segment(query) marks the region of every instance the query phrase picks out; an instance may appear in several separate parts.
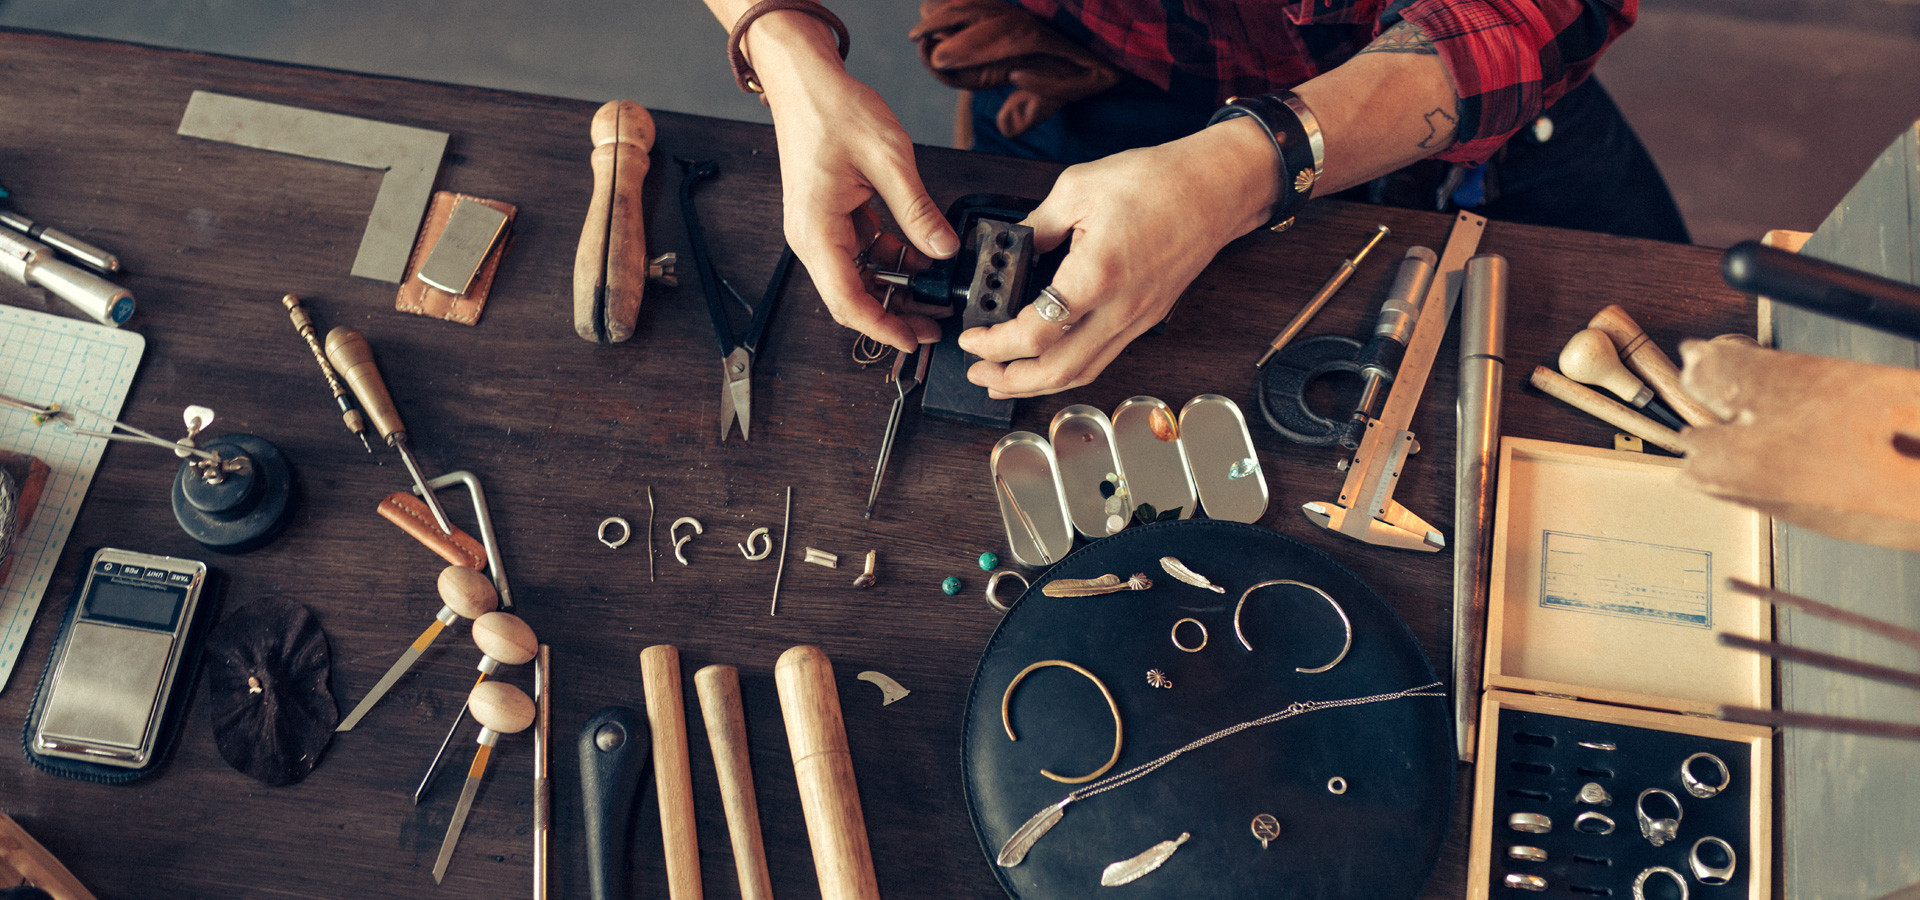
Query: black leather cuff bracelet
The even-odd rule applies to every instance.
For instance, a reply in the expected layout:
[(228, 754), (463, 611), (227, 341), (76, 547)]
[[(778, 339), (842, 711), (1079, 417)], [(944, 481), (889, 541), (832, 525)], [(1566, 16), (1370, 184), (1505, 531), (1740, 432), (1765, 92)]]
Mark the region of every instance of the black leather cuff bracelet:
[(1208, 126), (1243, 116), (1253, 118), (1267, 133), (1275, 148), (1281, 191), (1266, 228), (1277, 233), (1291, 227), (1299, 210), (1304, 206), (1322, 172), (1324, 157), (1324, 142), (1316, 119), (1301, 99), (1291, 92), (1249, 97), (1233, 97), (1209, 119)]

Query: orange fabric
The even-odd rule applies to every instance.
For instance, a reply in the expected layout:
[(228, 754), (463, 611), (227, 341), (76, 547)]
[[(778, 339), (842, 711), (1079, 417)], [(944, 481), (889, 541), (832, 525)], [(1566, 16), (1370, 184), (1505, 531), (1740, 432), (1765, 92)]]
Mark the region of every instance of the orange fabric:
[(921, 6), (922, 21), (909, 31), (909, 39), (917, 41), (923, 62), (944, 84), (967, 91), (1012, 85), (1014, 89), (997, 114), (996, 125), (1005, 136), (1016, 137), (1057, 112), (1067, 103), (1101, 93), (1117, 84), (1121, 75), (1115, 68), (1064, 37), (1029, 12), (1000, 0), (924, 0)]

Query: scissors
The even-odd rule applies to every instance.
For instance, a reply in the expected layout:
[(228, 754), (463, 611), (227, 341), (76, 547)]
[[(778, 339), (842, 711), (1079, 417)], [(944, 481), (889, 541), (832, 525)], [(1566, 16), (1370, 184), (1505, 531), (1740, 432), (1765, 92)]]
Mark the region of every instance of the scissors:
[(752, 365), (773, 307), (778, 298), (795, 255), (789, 246), (784, 248), (761, 301), (756, 305), (750, 305), (734, 291), (734, 298), (751, 310), (751, 318), (745, 333), (736, 338), (727, 310), (724, 291), (732, 292), (732, 288), (717, 276), (706, 248), (702, 229), (692, 199), (692, 188), (696, 183), (719, 174), (714, 162), (675, 158), (685, 172), (680, 189), (680, 199), (697, 272), (704, 291), (720, 349), (723, 374), (720, 416), (720, 439), (724, 441), (737, 419), (743, 440), (750, 440), (751, 393)]

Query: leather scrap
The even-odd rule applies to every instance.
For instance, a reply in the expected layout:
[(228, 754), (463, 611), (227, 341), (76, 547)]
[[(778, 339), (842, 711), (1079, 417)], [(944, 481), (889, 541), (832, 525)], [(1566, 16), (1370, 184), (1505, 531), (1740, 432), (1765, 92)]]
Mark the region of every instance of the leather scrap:
[(484, 546), (455, 525), (451, 534), (442, 534), (424, 501), (410, 493), (395, 492), (382, 500), (377, 507), (379, 513), (405, 531), (451, 564), (479, 570), (485, 566)]
[(1067, 39), (1031, 12), (1000, 0), (924, 0), (920, 8), (922, 21), (909, 31), (909, 39), (918, 43), (921, 59), (938, 80), (952, 87), (971, 91), (1012, 85), (1014, 89), (996, 115), (996, 125), (1006, 137), (1017, 137), (1056, 113), (1068, 103), (1104, 92), (1120, 81), (1120, 71), (1091, 52)]
[[(518, 208), (512, 204), (448, 191), (437, 191), (433, 195), (396, 297), (395, 310), (475, 326), (481, 314), (494, 276), (506, 247), (511, 241), (513, 220)], [(501, 237), (495, 243), (464, 294), (453, 294), (427, 284), (418, 278), (418, 273), (446, 226), (455, 205), (461, 199), (476, 201), (504, 213), (507, 218)]]

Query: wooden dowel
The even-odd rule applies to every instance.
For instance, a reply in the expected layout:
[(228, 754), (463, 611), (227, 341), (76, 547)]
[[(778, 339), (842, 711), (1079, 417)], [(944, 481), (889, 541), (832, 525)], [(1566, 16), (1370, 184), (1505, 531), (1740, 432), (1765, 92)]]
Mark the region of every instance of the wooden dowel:
[(802, 645), (786, 650), (776, 664), (775, 679), (795, 770), (816, 871), (823, 900), (877, 900), (879, 893), (831, 663), (818, 647)]
[(1762, 586), (1736, 578), (1729, 578), (1727, 583), (1730, 588), (1776, 605), (1791, 607), (1815, 616), (1866, 630), (1916, 649), (1920, 649), (1920, 631), (1840, 608), (1808, 598)]
[(1910, 740), (1920, 740), (1920, 725), (1883, 721), (1781, 711), (1740, 706), (1720, 706), (1719, 717), (1728, 721), (1777, 727), (1797, 727)]
[(1677, 366), (1646, 334), (1624, 309), (1617, 305), (1609, 305), (1598, 312), (1589, 322), (1589, 327), (1604, 331), (1618, 349), (1621, 360), (1651, 388), (1678, 415), (1692, 425), (1720, 424), (1721, 420), (1683, 389)]
[(1723, 645), (1764, 654), (1776, 659), (1802, 664), (1914, 689), (1920, 689), (1920, 674), (1903, 670), (1794, 646), (1754, 639), (1723, 632), (1718, 638)]
[(700, 900), (702, 893), (686, 721), (678, 652), (673, 645), (656, 645), (645, 648), (640, 655), (645, 702), (652, 735), (654, 770), (670, 900)]
[(694, 681), (713, 756), (739, 881), (742, 900), (771, 900), (772, 894), (752, 774), (748, 739), (737, 670), (733, 666), (712, 665), (696, 670)]
[(1618, 402), (1545, 367), (1536, 367), (1530, 380), (1533, 385), (1552, 396), (1631, 434), (1676, 454), (1684, 454), (1686, 450), (1679, 434)]

